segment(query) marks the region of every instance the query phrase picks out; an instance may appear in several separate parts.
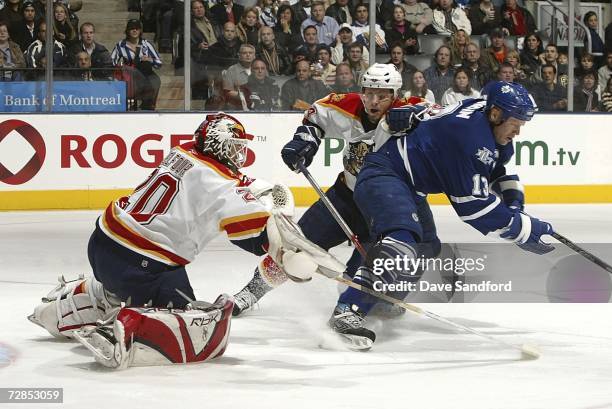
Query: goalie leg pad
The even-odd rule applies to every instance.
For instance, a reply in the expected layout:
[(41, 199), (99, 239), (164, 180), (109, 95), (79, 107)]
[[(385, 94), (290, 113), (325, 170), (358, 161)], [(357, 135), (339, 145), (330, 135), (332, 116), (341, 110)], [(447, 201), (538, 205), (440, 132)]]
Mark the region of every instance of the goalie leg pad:
[(94, 354), (95, 361), (107, 367), (117, 369), (123, 369), (133, 366), (148, 366), (204, 362), (223, 355), (229, 341), (230, 321), (234, 303), (230, 296), (223, 294), (210, 307), (182, 310), (143, 308), (124, 308), (119, 311), (112, 325), (83, 328), (75, 333), (75, 337)]

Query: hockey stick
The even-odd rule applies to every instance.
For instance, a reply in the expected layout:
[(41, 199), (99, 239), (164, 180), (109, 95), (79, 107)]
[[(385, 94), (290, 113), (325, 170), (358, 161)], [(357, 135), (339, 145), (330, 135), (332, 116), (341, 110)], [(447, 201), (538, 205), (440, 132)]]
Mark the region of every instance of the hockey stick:
[(587, 259), (612, 274), (612, 266), (607, 263), (599, 258), (588, 251), (582, 248), (568, 239), (562, 235), (555, 232), (551, 235), (557, 240)]
[[(355, 283), (342, 277), (330, 277), (322, 273), (319, 273), (326, 277), (368, 294), (372, 296), (403, 308), (417, 315), (422, 315), (452, 327), (488, 340), (512, 349), (516, 349), (520, 351), (523, 358), (530, 359), (535, 359), (539, 358), (540, 354), (536, 346), (531, 344), (515, 344), (506, 342), (466, 326), (456, 323), (436, 314), (420, 308), (416, 306), (375, 291), (371, 289)], [(301, 161), (297, 167), (304, 175), (315, 190), (324, 204), (350, 240), (360, 252), (365, 260), (365, 251), (357, 237), (343, 219), (333, 205), (325, 195), (320, 187)]]

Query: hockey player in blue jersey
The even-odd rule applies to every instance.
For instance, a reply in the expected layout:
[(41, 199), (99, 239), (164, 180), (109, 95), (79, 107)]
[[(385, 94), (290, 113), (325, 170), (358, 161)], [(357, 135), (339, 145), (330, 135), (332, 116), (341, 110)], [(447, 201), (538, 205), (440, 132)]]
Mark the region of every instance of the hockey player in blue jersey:
[[(461, 219), (486, 235), (490, 234), (515, 243), (524, 249), (539, 254), (551, 251), (554, 247), (543, 242), (540, 237), (554, 233), (551, 225), (523, 213), (524, 197), (517, 175), (506, 175), (505, 166), (514, 153), (512, 141), (520, 132), (521, 127), (534, 116), (535, 105), (528, 93), (521, 85), (499, 81), (490, 86), (487, 99), (469, 99), (447, 108), (441, 113), (423, 122), (412, 132), (398, 136), (387, 135), (387, 140), (378, 138), (375, 151), (367, 155), (355, 187), (354, 198), (366, 220), (371, 221), (371, 232), (379, 240), (370, 248), (366, 261), (353, 278), (353, 282), (372, 289), (375, 281), (390, 284), (402, 281), (418, 281), (420, 272), (411, 272), (403, 263), (388, 263), (382, 272), (375, 265), (382, 266), (381, 260), (412, 258), (427, 256), (421, 245), (423, 232), (416, 210), (430, 193), (445, 193)], [(353, 349), (369, 349), (375, 340), (375, 333), (364, 326), (366, 316), (378, 300), (349, 287), (340, 297), (328, 325), (349, 343)], [(394, 123), (394, 109), (388, 113), (389, 126), (392, 131), (403, 126)], [(402, 299), (407, 293), (386, 293)]]

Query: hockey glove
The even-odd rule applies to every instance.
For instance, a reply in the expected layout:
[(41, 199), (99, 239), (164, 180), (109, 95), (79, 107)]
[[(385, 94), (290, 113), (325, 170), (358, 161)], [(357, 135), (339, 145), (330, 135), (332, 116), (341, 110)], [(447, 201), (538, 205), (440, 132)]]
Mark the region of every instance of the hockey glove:
[(521, 184), (517, 175), (505, 175), (498, 178), (491, 184), (491, 188), (497, 195), (501, 197), (503, 201), (508, 207), (514, 211), (523, 211), (524, 209), (525, 198), (523, 185)]
[(307, 167), (311, 164), (320, 144), (319, 129), (314, 126), (306, 125), (300, 125), (297, 129), (292, 140), (285, 145), (281, 151), (281, 155), (284, 162), (291, 170), (296, 170), (299, 162), (303, 161), (305, 166)]
[(416, 128), (422, 119), (427, 109), (427, 107), (423, 105), (411, 105), (390, 109), (386, 115), (386, 121), (389, 127), (389, 129), (392, 133), (403, 132), (408, 132)]
[(532, 217), (520, 212), (516, 212), (509, 225), (500, 235), (501, 238), (515, 242), (518, 246), (524, 250), (532, 252), (539, 255), (547, 253), (555, 249), (553, 245), (543, 242), (541, 238), (544, 235), (551, 235), (554, 231), (551, 225), (548, 223)]

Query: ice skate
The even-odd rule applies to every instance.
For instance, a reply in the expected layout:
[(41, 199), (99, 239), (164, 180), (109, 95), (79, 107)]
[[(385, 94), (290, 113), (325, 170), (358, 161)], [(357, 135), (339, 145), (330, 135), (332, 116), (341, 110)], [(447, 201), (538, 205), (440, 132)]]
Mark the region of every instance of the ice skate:
[(364, 351), (369, 350), (372, 346), (376, 338), (376, 336), (374, 332), (364, 327), (365, 315), (359, 311), (356, 306), (351, 307), (349, 304), (338, 304), (335, 308), (331, 318), (329, 319), (328, 324), (337, 334), (341, 336), (343, 340), (351, 350)]
[(258, 298), (246, 287), (234, 295), (234, 305), (232, 313), (233, 317), (239, 316), (245, 312), (254, 308), (254, 306), (257, 304)]

